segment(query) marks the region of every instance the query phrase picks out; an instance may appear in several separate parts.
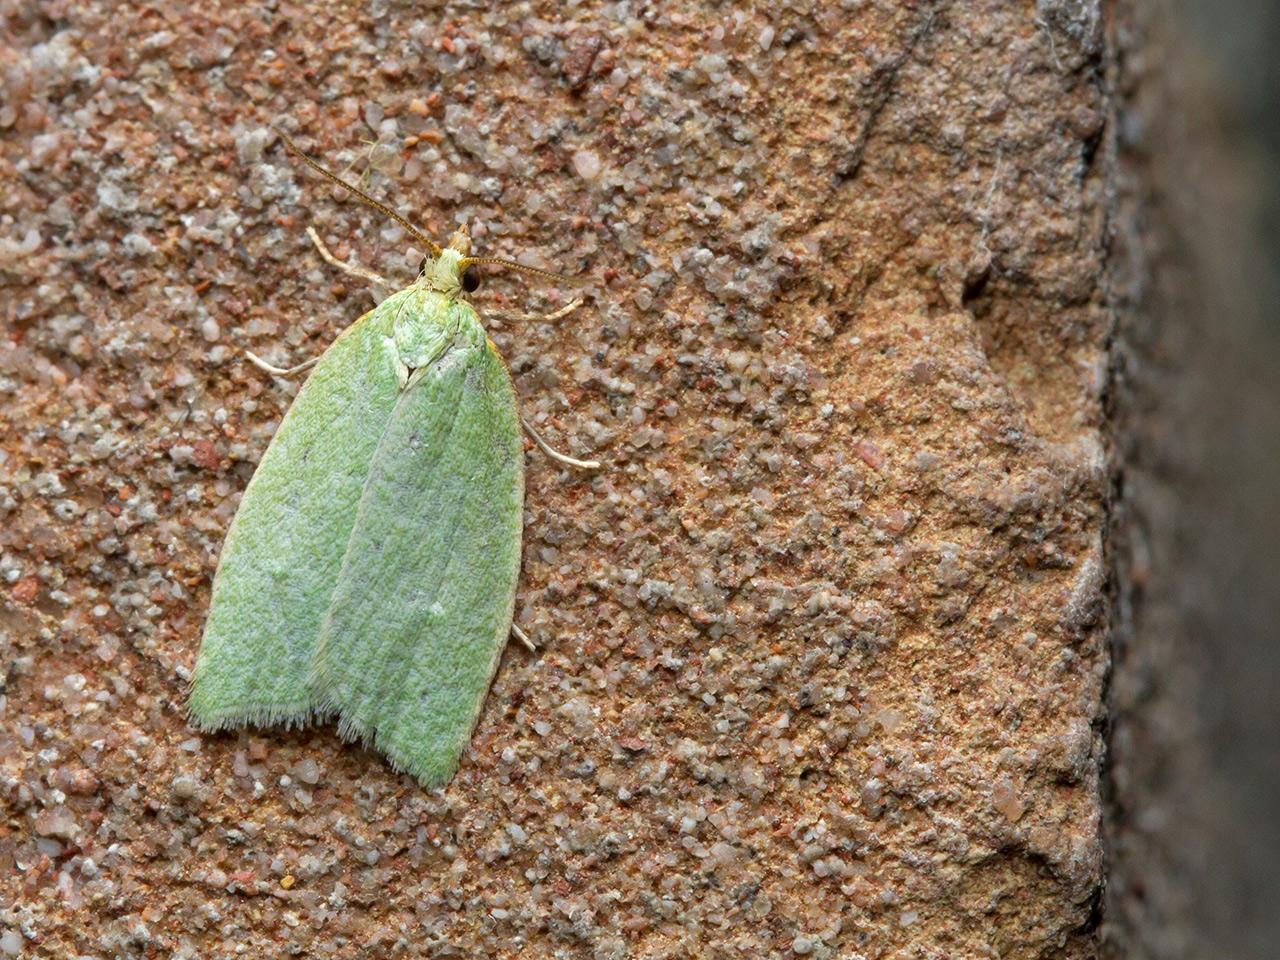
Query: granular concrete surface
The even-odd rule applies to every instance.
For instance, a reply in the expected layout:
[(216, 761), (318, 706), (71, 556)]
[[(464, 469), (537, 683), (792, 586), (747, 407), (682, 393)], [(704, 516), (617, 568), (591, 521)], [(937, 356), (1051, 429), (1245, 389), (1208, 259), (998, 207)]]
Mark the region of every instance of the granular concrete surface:
[[(1111, 472), (1103, 408), (1110, 368), (1107, 284), (1109, 109), (1098, 3), (797, 2), (777, 4), (292, 2), (179, 4), (5, 0), (0, 55), (0, 670), (0, 957), (944, 958), (1093, 956), (1102, 874), (1100, 775), (1108, 631), (1106, 534)], [(312, 225), (336, 253), (408, 283), (423, 252), (401, 228), (337, 193), (286, 155), (272, 125), (440, 238), (466, 223), (480, 251), (569, 273), (577, 288), (491, 272), (473, 298), (512, 370), (524, 413), (553, 444), (605, 466), (585, 475), (529, 450), (524, 560), (515, 618), (540, 649), (508, 648), (457, 778), (431, 793), (326, 726), (202, 735), (186, 724), (184, 703), (223, 533), (296, 388), (246, 363), (245, 349), (283, 366), (317, 355), (380, 294), (319, 260), (304, 231)], [(578, 293), (589, 303), (555, 324), (522, 320)]]

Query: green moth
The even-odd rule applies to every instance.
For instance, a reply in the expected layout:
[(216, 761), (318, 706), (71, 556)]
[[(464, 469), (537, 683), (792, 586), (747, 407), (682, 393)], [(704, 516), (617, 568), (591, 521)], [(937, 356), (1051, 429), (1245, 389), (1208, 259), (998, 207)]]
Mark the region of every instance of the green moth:
[[(272, 373), (284, 376), (314, 367), (273, 438), (241, 500), (223, 545), (189, 698), (189, 713), (196, 727), (211, 731), (248, 724), (293, 726), (336, 716), (342, 736), (369, 743), (427, 787), (443, 786), (453, 777), (510, 634), (528, 643), (512, 622), (521, 551), (524, 482), (520, 419), (511, 377), (465, 294), (474, 288), (472, 265), (497, 264), (552, 278), (556, 275), (498, 258), (474, 257), (464, 228), (442, 249), (398, 215), (313, 162), (281, 133), (284, 144), (312, 168), (401, 224), (431, 250), (414, 284), (389, 296), (343, 332), (317, 360), (284, 371), (248, 357)], [(334, 259), (309, 228), (322, 257), (349, 272), (385, 284), (380, 276)], [(555, 453), (524, 423), (540, 448), (559, 461), (588, 469), (599, 465)]]

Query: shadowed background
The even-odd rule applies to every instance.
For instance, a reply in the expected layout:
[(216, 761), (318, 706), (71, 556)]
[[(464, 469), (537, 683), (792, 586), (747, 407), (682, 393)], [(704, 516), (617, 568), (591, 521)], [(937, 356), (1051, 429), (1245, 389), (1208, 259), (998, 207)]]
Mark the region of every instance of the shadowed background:
[(1116, 957), (1271, 957), (1280, 938), (1280, 914), (1273, 908), (1280, 861), (1280, 695), (1280, 513), (1272, 503), (1280, 483), (1280, 289), (1276, 274), (1280, 258), (1280, 65), (1273, 54), (1280, 39), (1280, 10), (1271, 2), (1176, 3), (1129, 3), (1116, 6), (1125, 108), (1123, 181), (1130, 187), (1129, 229), (1116, 246), (1132, 268), (1128, 278), (1117, 420), (1126, 462), (1120, 577), (1123, 610), (1113, 682), (1112, 815), (1109, 928)]

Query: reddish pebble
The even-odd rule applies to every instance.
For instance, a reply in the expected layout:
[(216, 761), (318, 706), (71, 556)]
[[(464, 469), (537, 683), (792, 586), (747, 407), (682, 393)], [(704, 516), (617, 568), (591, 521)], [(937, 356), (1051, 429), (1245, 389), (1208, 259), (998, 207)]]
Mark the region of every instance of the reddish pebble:
[(220, 463), (220, 458), (212, 442), (206, 439), (197, 441), (192, 445), (192, 461), (201, 468), (207, 470), (216, 470)]
[(858, 441), (853, 448), (855, 453), (867, 465), (878, 471), (884, 465), (884, 456), (878, 446), (868, 441)]
[(35, 600), (39, 592), (39, 580), (35, 577), (27, 577), (17, 582), (10, 593), (13, 599), (19, 603), (28, 604)]

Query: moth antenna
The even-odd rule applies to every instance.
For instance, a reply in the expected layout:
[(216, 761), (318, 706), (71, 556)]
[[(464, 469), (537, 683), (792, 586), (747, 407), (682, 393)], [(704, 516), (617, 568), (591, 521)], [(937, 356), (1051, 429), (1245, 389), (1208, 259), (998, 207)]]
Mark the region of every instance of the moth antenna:
[(475, 264), (483, 264), (501, 266), (530, 274), (548, 280), (572, 285), (574, 280), (557, 273), (530, 266), (507, 259), (494, 257), (475, 257), (470, 256), (459, 259), (459, 269), (464, 270), (468, 267)]
[(364, 203), (405, 228), (409, 233), (428, 247), (436, 257), (440, 256), (442, 249), (439, 244), (425, 235), (409, 221), (382, 203), (374, 199), (357, 187), (333, 173), (311, 158), (296, 145), (288, 135), (278, 128), (273, 128), (287, 149), (314, 171), (332, 183), (349, 192)]

